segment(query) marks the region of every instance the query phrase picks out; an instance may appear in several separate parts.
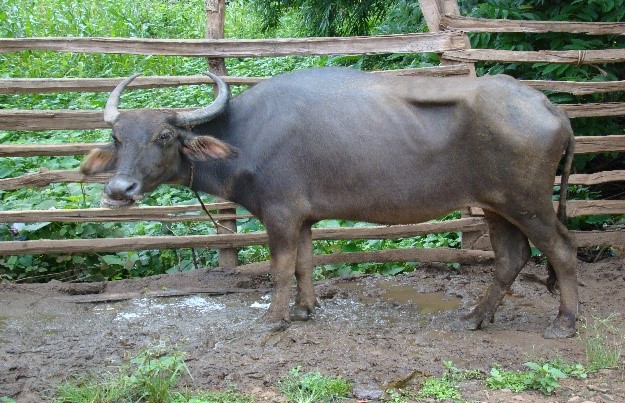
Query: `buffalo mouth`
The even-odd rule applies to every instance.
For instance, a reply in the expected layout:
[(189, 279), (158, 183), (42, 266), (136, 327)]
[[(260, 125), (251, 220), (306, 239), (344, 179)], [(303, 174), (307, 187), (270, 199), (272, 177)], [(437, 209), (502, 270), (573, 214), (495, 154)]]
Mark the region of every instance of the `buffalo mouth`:
[(129, 207), (135, 203), (135, 199), (131, 198), (112, 198), (105, 194), (102, 198), (101, 202), (101, 206), (113, 209)]

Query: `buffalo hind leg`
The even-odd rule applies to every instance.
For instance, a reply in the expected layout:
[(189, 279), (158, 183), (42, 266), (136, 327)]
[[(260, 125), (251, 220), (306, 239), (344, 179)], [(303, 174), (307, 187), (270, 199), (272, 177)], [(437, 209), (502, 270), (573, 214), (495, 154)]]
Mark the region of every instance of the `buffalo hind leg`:
[(295, 274), (297, 282), (297, 291), (295, 304), (291, 312), (291, 319), (301, 321), (310, 319), (314, 313), (315, 307), (317, 302), (313, 282), (313, 278), (312, 274), (313, 268), (313, 250), (311, 228), (311, 223), (305, 223), (301, 228), (298, 241), (297, 254), (297, 260), (295, 268)]
[(488, 210), (484, 210), (488, 223), (491, 243), (495, 254), (495, 268), (493, 280), (486, 293), (473, 310), (462, 319), (466, 327), (472, 330), (478, 330), (484, 321), (493, 322), (495, 313), (509, 288), (531, 256), (531, 252), (527, 238), (521, 230), (500, 215)]
[(531, 241), (546, 257), (556, 274), (560, 292), (560, 305), (558, 315), (544, 333), (544, 338), (563, 338), (575, 336), (576, 330), (576, 320), (578, 307), (577, 270), (577, 250), (574, 240), (564, 225), (553, 215), (549, 214), (546, 218), (533, 217), (520, 224)]

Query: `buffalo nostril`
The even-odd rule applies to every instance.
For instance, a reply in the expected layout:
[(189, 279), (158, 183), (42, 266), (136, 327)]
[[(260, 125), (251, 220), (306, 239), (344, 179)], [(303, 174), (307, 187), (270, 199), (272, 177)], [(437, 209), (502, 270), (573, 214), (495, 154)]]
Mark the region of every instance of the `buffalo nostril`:
[(129, 195), (135, 195), (137, 192), (139, 188), (139, 186), (138, 184), (133, 182), (126, 190), (126, 194)]

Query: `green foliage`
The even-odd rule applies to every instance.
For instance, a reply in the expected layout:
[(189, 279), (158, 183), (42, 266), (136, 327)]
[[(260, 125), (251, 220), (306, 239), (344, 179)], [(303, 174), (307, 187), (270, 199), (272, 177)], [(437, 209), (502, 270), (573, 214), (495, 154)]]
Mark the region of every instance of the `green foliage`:
[(593, 372), (599, 369), (610, 368), (615, 368), (619, 366), (623, 347), (625, 344), (625, 336), (622, 335), (623, 329), (618, 323), (616, 314), (611, 314), (604, 318), (598, 316), (594, 316), (589, 320), (584, 320), (583, 331), (581, 337), (585, 349), (589, 371)]
[[(314, 253), (319, 254), (324, 254), (340, 252), (347, 252), (370, 251), (387, 249), (444, 247), (459, 248), (461, 242), (460, 233), (438, 233), (401, 239), (369, 240), (321, 241), (314, 242)], [(419, 265), (415, 262), (404, 262), (400, 263), (372, 263), (325, 265), (317, 267), (314, 272), (315, 279), (320, 279), (355, 274), (369, 274), (376, 273), (388, 275), (395, 275), (414, 271)], [(366, 227), (374, 224), (341, 220), (325, 220), (316, 225), (319, 227)], [(440, 219), (447, 220), (459, 218), (459, 212), (454, 212)]]
[(297, 403), (330, 402), (338, 401), (348, 396), (351, 392), (351, 385), (345, 380), (341, 378), (330, 377), (323, 375), (318, 371), (301, 374), (301, 368), (299, 366), (290, 370), (289, 374), (280, 379), (277, 384), (278, 388), (287, 396), (289, 400)]
[(263, 20), (262, 31), (268, 32), (277, 28), (284, 16), (296, 11), (301, 23), (301, 34), (307, 36), (338, 36), (365, 35), (369, 33), (372, 25), (383, 17), (392, 3), (381, 0), (336, 0), (332, 1), (314, 0), (283, 0), (267, 2), (255, 0), (251, 2)]

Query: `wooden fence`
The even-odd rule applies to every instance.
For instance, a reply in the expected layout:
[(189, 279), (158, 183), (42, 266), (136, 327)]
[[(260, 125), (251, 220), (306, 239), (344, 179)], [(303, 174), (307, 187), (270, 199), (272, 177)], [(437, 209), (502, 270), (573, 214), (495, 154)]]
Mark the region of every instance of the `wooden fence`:
[[(441, 55), (441, 66), (426, 68), (375, 72), (379, 74), (444, 76), (449, 75), (475, 75), (474, 62), (491, 61), (516, 63), (535, 62), (582, 64), (625, 62), (625, 49), (550, 51), (511, 51), (491, 49), (471, 49), (465, 32), (580, 32), (596, 35), (625, 35), (625, 23), (592, 23), (490, 20), (461, 17), (455, 0), (421, 0), (420, 4), (430, 31), (425, 33), (368, 37), (239, 40), (225, 39), (187, 40), (108, 38), (32, 38), (0, 39), (0, 53), (33, 50), (48, 50), (62, 52), (106, 53), (209, 57), (260, 57), (294, 55), (361, 55), (434, 52)], [(486, 226), (478, 208), (464, 210), (463, 219), (408, 225), (355, 228), (327, 228), (313, 230), (315, 240), (376, 239), (401, 238), (433, 233), (458, 231), (463, 233), (463, 249), (440, 248), (387, 250), (374, 252), (341, 253), (316, 256), (314, 263), (411, 261), (473, 262), (493, 258), (488, 249)], [(60, 253), (104, 253), (130, 250), (195, 247), (227, 249), (267, 243), (266, 233), (259, 232), (210, 235), (59, 240), (17, 241), (0, 242), (0, 255)], [(137, 207), (125, 210), (83, 209), (35, 211), (0, 211), (0, 222), (108, 222), (150, 220), (166, 222), (177, 221), (208, 220), (200, 205), (166, 207)], [(60, 110), (0, 110), (0, 129), (17, 131), (106, 128), (101, 111)], [(0, 79), (0, 94), (95, 91), (108, 93), (120, 79), (87, 78), (83, 79)], [(23, 187), (42, 187), (59, 182), (105, 182), (107, 175), (85, 177), (76, 171), (44, 170), (0, 180), (0, 189), (15, 189)], [(53, 156), (85, 154), (98, 145), (92, 144), (0, 144), (0, 157)], [(525, 81), (528, 85), (543, 90), (580, 94), (625, 91), (625, 81), (602, 82)], [(625, 134), (606, 132), (603, 136), (577, 137), (576, 154), (625, 152)], [(625, 200), (570, 200), (567, 205), (570, 217), (605, 214), (625, 215)], [(574, 119), (596, 116), (625, 116), (625, 103), (559, 105)], [(154, 76), (137, 78), (128, 88), (147, 88), (212, 83), (207, 76), (171, 77)], [(580, 246), (625, 245), (625, 230), (578, 232), (574, 234)], [(570, 185), (592, 185), (625, 180), (625, 170), (571, 175)], [(246, 218), (250, 215), (231, 214), (235, 204), (226, 202), (207, 205), (214, 213), (214, 218), (232, 227), (233, 220)], [(224, 77), (229, 84), (252, 85), (265, 77)]]

